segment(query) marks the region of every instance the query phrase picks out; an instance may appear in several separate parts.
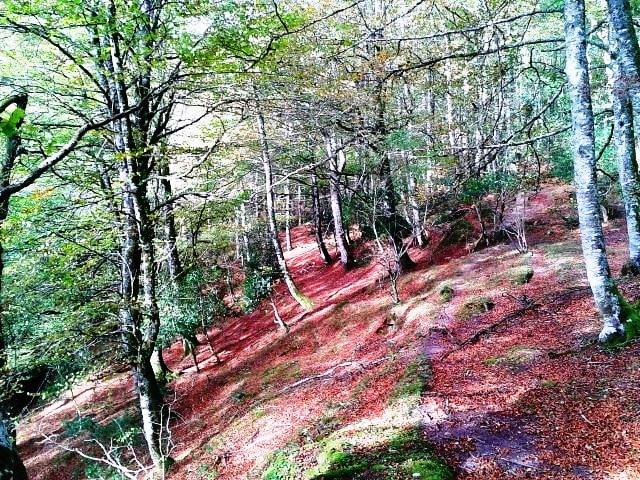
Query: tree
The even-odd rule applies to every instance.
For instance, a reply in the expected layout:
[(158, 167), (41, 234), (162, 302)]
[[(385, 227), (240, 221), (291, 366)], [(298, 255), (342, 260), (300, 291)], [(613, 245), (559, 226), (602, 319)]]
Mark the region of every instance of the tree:
[(273, 186), (272, 159), (271, 159), (264, 117), (258, 97), (257, 90), (254, 90), (256, 97), (256, 111), (255, 115), (261, 150), (262, 165), (264, 171), (267, 218), (269, 230), (269, 234), (276, 256), (279, 268), (290, 294), (299, 305), (306, 310), (310, 310), (313, 304), (311, 300), (300, 291), (294, 282), (287, 265), (278, 235), (278, 230), (275, 213), (275, 194)]
[(582, 248), (587, 274), (595, 302), (603, 319), (603, 327), (599, 337), (602, 342), (625, 332), (621, 320), (621, 311), (620, 298), (610, 272), (600, 214), (600, 206), (597, 187), (593, 113), (586, 47), (585, 8), (583, 0), (566, 0), (565, 5), (566, 66), (571, 104), (573, 131), (574, 183), (576, 191)]
[(614, 127), (616, 151), (621, 189), (626, 215), (629, 250), (629, 259), (625, 271), (640, 273), (640, 177), (638, 170), (634, 137), (634, 117), (632, 97), (640, 98), (640, 51), (628, 1), (608, 0), (610, 26), (610, 44), (613, 78), (612, 92), (615, 129)]
[(330, 203), (333, 221), (333, 228), (336, 246), (338, 250), (341, 264), (345, 270), (352, 268), (354, 261), (347, 239), (347, 235), (342, 213), (342, 204), (340, 190), (340, 178), (346, 164), (346, 158), (344, 152), (344, 147), (328, 132), (324, 130), (323, 135), (325, 143), (326, 152), (329, 159), (328, 168), (330, 199)]

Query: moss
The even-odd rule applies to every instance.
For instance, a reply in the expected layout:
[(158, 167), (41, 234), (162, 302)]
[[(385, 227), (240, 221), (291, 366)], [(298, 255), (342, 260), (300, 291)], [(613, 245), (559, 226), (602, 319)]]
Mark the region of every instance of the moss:
[(454, 291), (451, 285), (447, 283), (445, 283), (439, 288), (439, 292), (441, 303), (447, 303), (451, 301), (454, 295)]
[(508, 271), (508, 277), (513, 285), (523, 285), (529, 283), (534, 275), (534, 271), (532, 267), (528, 266), (522, 266), (513, 268)]
[(615, 335), (608, 339), (603, 346), (606, 348), (617, 348), (622, 347), (640, 336), (640, 301), (630, 302), (624, 298), (624, 297), (614, 285), (612, 292), (618, 297), (620, 308), (620, 320), (624, 328), (624, 335)]
[(301, 376), (300, 368), (297, 361), (288, 361), (267, 369), (264, 372), (262, 382), (265, 386), (282, 382), (286, 380), (290, 380), (298, 378)]
[(205, 464), (201, 464), (196, 471), (199, 480), (216, 480), (219, 475), (215, 467), (210, 466)]
[(623, 323), (625, 331), (624, 339), (617, 338), (613, 338), (610, 343), (613, 345), (623, 343), (625, 344), (640, 336), (640, 301), (632, 303), (626, 300), (623, 295), (616, 290), (617, 295), (620, 303), (621, 311), (621, 322)]
[(254, 419), (259, 419), (265, 417), (267, 414), (266, 410), (263, 408), (259, 407), (255, 409), (254, 409), (252, 413)]
[(568, 241), (566, 242), (551, 243), (545, 244), (541, 244), (540, 247), (543, 251), (546, 257), (551, 259), (556, 258), (561, 258), (573, 255), (580, 255), (582, 251), (580, 244), (575, 242)]
[(403, 374), (391, 394), (389, 403), (394, 404), (403, 401), (411, 403), (419, 403), (422, 393), (426, 390), (432, 379), (432, 369), (429, 360), (422, 356), (407, 365)]
[(299, 291), (292, 291), (291, 294), (298, 304), (307, 312), (312, 310), (314, 306), (314, 302), (308, 297)]
[[(398, 480), (403, 479), (412, 480), (416, 478), (432, 480), (453, 480), (453, 474), (446, 464), (434, 454), (431, 445), (427, 442), (418, 428), (403, 429), (393, 428), (380, 430), (367, 431), (366, 446), (359, 446), (357, 438), (331, 438), (297, 447), (293, 446), (278, 450), (269, 456), (268, 463), (261, 476), (261, 480), (289, 480), (305, 478), (312, 480)], [(303, 472), (303, 467), (306, 463), (315, 450), (315, 466)], [(380, 443), (371, 442), (372, 437), (381, 439)]]
[(432, 480), (438, 480), (452, 478), (450, 471), (446, 465), (439, 461), (434, 459), (417, 459), (419, 460), (409, 459), (403, 466), (407, 474), (409, 474), (411, 479)]
[(268, 464), (261, 477), (262, 480), (293, 480), (298, 478), (299, 469), (293, 460), (294, 455), (294, 451), (290, 449), (285, 449), (279, 450), (270, 455)]
[(494, 308), (495, 304), (492, 300), (486, 297), (479, 296), (477, 297), (473, 297), (469, 299), (459, 308), (458, 313), (458, 317), (463, 320), (468, 320), (473, 317), (480, 314), (485, 313), (489, 311)]
[(511, 367), (516, 367), (530, 362), (537, 358), (540, 354), (539, 350), (523, 346), (515, 346), (510, 349), (502, 356), (489, 358), (484, 360), (483, 363), (490, 366), (499, 365), (505, 365)]
[(446, 464), (433, 454), (431, 447), (425, 441), (417, 429), (400, 431), (387, 443), (372, 449), (358, 449), (345, 441), (334, 441), (326, 443), (322, 453), (318, 458), (318, 465), (312, 469), (307, 471), (307, 477), (314, 480), (346, 479), (374, 479), (378, 480), (397, 479), (411, 479), (418, 478), (432, 480), (449, 480), (453, 478), (453, 474)]

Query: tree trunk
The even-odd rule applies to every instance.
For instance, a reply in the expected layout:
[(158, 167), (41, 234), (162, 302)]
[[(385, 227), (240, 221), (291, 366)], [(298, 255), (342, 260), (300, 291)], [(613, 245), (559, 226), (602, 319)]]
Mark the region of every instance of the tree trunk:
[(640, 51), (631, 13), (630, 4), (628, 0), (607, 0), (611, 32), (613, 33), (615, 46), (614, 52), (615, 60), (619, 61), (621, 79), (634, 96), (640, 96)]
[(612, 78), (613, 82), (612, 100), (615, 126), (614, 132), (620, 182), (623, 200), (625, 207), (627, 228), (629, 243), (629, 261), (626, 267), (629, 271), (640, 272), (640, 179), (638, 171), (634, 133), (634, 125), (632, 95), (640, 99), (638, 81), (640, 77), (640, 50), (632, 20), (629, 2), (624, 0), (608, 0), (610, 23), (610, 43)]
[(338, 159), (344, 159), (344, 155), (339, 157), (337, 143), (331, 135), (323, 133), (327, 154), (330, 158), (329, 163), (329, 176), (330, 204), (332, 213), (336, 246), (339, 253), (341, 263), (345, 271), (353, 267), (353, 258), (347, 243), (346, 231), (343, 220), (340, 193), (339, 187), (340, 183), (340, 176), (344, 167), (344, 162)]
[(289, 180), (285, 181), (285, 235), (286, 247), (287, 251), (292, 251), (291, 224), (291, 196)]
[[(625, 208), (629, 250), (629, 261), (627, 265), (628, 270), (638, 272), (640, 267), (640, 181), (636, 156), (634, 134), (633, 109), (630, 95), (622, 71), (620, 63), (620, 56), (613, 54), (611, 65), (613, 86), (612, 91), (612, 103), (614, 115), (614, 138), (622, 196)], [(612, 30), (610, 39), (612, 52), (615, 52), (618, 41), (616, 33)]]
[(383, 182), (382, 205), (382, 217), (383, 223), (392, 243), (392, 247), (398, 252), (399, 260), (399, 266), (401, 270), (409, 269), (415, 265), (411, 259), (406, 248), (404, 248), (404, 241), (398, 224), (399, 218), (396, 201), (389, 155), (385, 152), (378, 152), (381, 157), (380, 162), (380, 174)]
[[(0, 480), (27, 480), (27, 473), (15, 446), (15, 432), (13, 424), (9, 416), (0, 404)], [(0, 166), (0, 190), (10, 185), (12, 171), (20, 152), (21, 139), (20, 132), (22, 119), (15, 126), (15, 134), (6, 137), (3, 156)], [(7, 366), (7, 347), (3, 329), (4, 321), (3, 315), (4, 309), (2, 291), (4, 267), (4, 252), (2, 243), (0, 241), (0, 374), (3, 374)], [(25, 112), (27, 107), (28, 98), (27, 94), (18, 94), (4, 100), (0, 108), (0, 114), (10, 106), (13, 105)], [(9, 197), (0, 202), (0, 228), (7, 217), (9, 212)]]
[(248, 227), (247, 222), (246, 205), (243, 201), (240, 208), (240, 216), (242, 235), (241, 233), (244, 252), (245, 260), (248, 265), (251, 261), (251, 256), (249, 239), (247, 231)]
[(303, 220), (304, 202), (302, 194), (302, 189), (301, 185), (297, 185), (297, 208), (298, 226), (301, 226), (303, 224)]
[(322, 259), (325, 264), (330, 264), (332, 260), (324, 242), (322, 231), (323, 231), (318, 182), (316, 173), (314, 171), (311, 175), (312, 189), (312, 201), (315, 237), (318, 248)]
[(15, 438), (13, 432), (13, 426), (8, 416), (4, 411), (0, 409), (0, 480), (27, 480), (28, 476), (25, 468), (21, 460), (15, 447)]
[(157, 344), (155, 349), (151, 357), (150, 362), (155, 375), (157, 381), (159, 385), (165, 385), (168, 380), (168, 375), (172, 372), (166, 364), (163, 355), (163, 349), (161, 345)]
[[(21, 119), (15, 126), (15, 134), (5, 137), (3, 156), (0, 163), (0, 189), (4, 189), (10, 184), (12, 171), (19, 154), (21, 142), (21, 137), (19, 132), (23, 121)], [(0, 373), (4, 369), (7, 363), (6, 341), (4, 337), (3, 325), (4, 321), (3, 314), (4, 310), (2, 292), (2, 285), (4, 265), (4, 249), (0, 240)], [(28, 97), (26, 94), (18, 94), (3, 100), (0, 106), (0, 114), (12, 105), (20, 109), (25, 112), (27, 107)], [(0, 228), (8, 216), (9, 208), (9, 197), (5, 200), (0, 202)]]
[(409, 209), (409, 218), (412, 229), (413, 243), (421, 248), (426, 245), (426, 241), (422, 226), (422, 219), (416, 196), (416, 179), (414, 174), (410, 170), (410, 164), (407, 151), (403, 151), (402, 154), (407, 170), (406, 176), (407, 182), (407, 202)]
[(275, 251), (280, 270), (286, 285), (291, 295), (298, 304), (304, 309), (308, 311), (312, 308), (313, 302), (301, 292), (295, 284), (288, 268), (278, 236), (278, 232), (275, 214), (275, 195), (273, 187), (273, 176), (271, 163), (263, 114), (258, 108), (256, 116), (258, 130), (262, 152), (262, 160), (265, 178), (266, 206), (270, 237)]
[(599, 213), (600, 207), (597, 187), (593, 113), (590, 88), (586, 45), (584, 0), (565, 0), (566, 68), (571, 104), (573, 131), (574, 174), (582, 247), (588, 278), (595, 302), (603, 319), (604, 325), (599, 337), (602, 342), (622, 332), (620, 300), (610, 272), (606, 252), (606, 247)]
[(162, 211), (166, 260), (169, 277), (173, 282), (181, 275), (183, 270), (182, 265), (177, 247), (177, 232), (175, 224), (175, 218), (172, 200), (173, 193), (171, 182), (169, 178), (170, 172), (168, 161), (163, 152), (160, 161), (160, 183), (161, 185), (164, 205)]
[(154, 465), (161, 468), (163, 463), (163, 457), (162, 453), (164, 449), (162, 443), (164, 439), (162, 437), (163, 425), (166, 425), (167, 419), (162, 417), (162, 398), (158, 384), (149, 359), (140, 358), (133, 370), (134, 380), (136, 387), (142, 419), (144, 437), (152, 460)]

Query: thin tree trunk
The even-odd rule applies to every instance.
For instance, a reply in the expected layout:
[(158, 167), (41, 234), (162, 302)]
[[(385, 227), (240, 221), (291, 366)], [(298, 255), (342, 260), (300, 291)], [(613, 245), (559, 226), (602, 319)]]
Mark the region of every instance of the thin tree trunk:
[(287, 333), (289, 333), (290, 329), (290, 328), (282, 318), (279, 313), (277, 306), (274, 299), (273, 300), (273, 296), (270, 296), (270, 304), (271, 304), (274, 315), (274, 322)]
[(301, 185), (297, 185), (297, 208), (298, 226), (301, 226), (303, 223), (304, 199), (303, 201), (302, 190)]
[(247, 216), (246, 211), (246, 206), (244, 202), (240, 205), (240, 213), (241, 233), (242, 241), (244, 252), (245, 261), (248, 265), (251, 261), (251, 256), (249, 239), (248, 234)]
[(353, 258), (347, 243), (347, 237), (342, 214), (342, 209), (339, 186), (340, 184), (340, 176), (344, 166), (338, 159), (337, 143), (329, 133), (323, 133), (327, 155), (330, 157), (328, 170), (329, 176), (330, 204), (332, 213), (336, 246), (338, 250), (342, 267), (347, 270), (353, 267)]
[(292, 250), (291, 225), (290, 227), (291, 219), (291, 195), (289, 182), (288, 179), (285, 183), (285, 234), (286, 248), (288, 252)]
[(313, 208), (314, 230), (316, 242), (322, 259), (325, 264), (330, 264), (332, 260), (324, 242), (323, 237), (322, 215), (321, 214), (319, 190), (317, 176), (315, 172), (311, 173), (312, 191), (312, 204)]
[(160, 183), (161, 185), (164, 205), (162, 208), (165, 250), (167, 267), (170, 279), (174, 282), (182, 273), (183, 269), (177, 246), (177, 234), (173, 204), (171, 200), (173, 195), (173, 189), (169, 178), (170, 172), (168, 161), (163, 152), (160, 161)]
[(399, 266), (401, 270), (409, 269), (415, 265), (411, 259), (406, 248), (403, 247), (403, 240), (398, 223), (399, 219), (391, 170), (389, 155), (385, 152), (379, 152), (381, 157), (380, 164), (380, 173), (383, 182), (382, 215), (382, 219), (393, 247), (399, 253)]
[(584, 0), (565, 0), (566, 67), (571, 105), (573, 129), (574, 181), (576, 190), (582, 247), (588, 278), (595, 301), (603, 320), (604, 325), (599, 337), (602, 342), (622, 332), (620, 300), (614, 281), (611, 277), (606, 252), (606, 247), (600, 217), (600, 207), (597, 187), (593, 113), (590, 88), (586, 44)]
[(313, 307), (313, 302), (301, 292), (295, 284), (288, 268), (278, 236), (278, 232), (275, 214), (275, 195), (273, 187), (273, 176), (271, 163), (263, 114), (258, 108), (256, 116), (258, 130), (262, 152), (262, 160), (265, 178), (266, 206), (270, 237), (274, 248), (281, 273), (289, 291), (296, 302), (305, 310), (309, 310)]
[(406, 175), (407, 185), (407, 202), (409, 209), (409, 218), (412, 230), (414, 244), (422, 248), (426, 245), (426, 241), (422, 226), (422, 218), (416, 197), (416, 192), (417, 188), (415, 175), (410, 170), (410, 166), (407, 151), (402, 152), (407, 171)]

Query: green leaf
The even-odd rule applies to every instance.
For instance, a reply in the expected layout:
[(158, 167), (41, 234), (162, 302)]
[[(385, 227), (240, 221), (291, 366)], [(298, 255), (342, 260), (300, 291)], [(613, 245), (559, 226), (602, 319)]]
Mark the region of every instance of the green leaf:
[(25, 111), (20, 108), (15, 108), (8, 116), (8, 118), (0, 118), (0, 131), (8, 137), (14, 136), (17, 131), (18, 127), (23, 119), (25, 115)]

